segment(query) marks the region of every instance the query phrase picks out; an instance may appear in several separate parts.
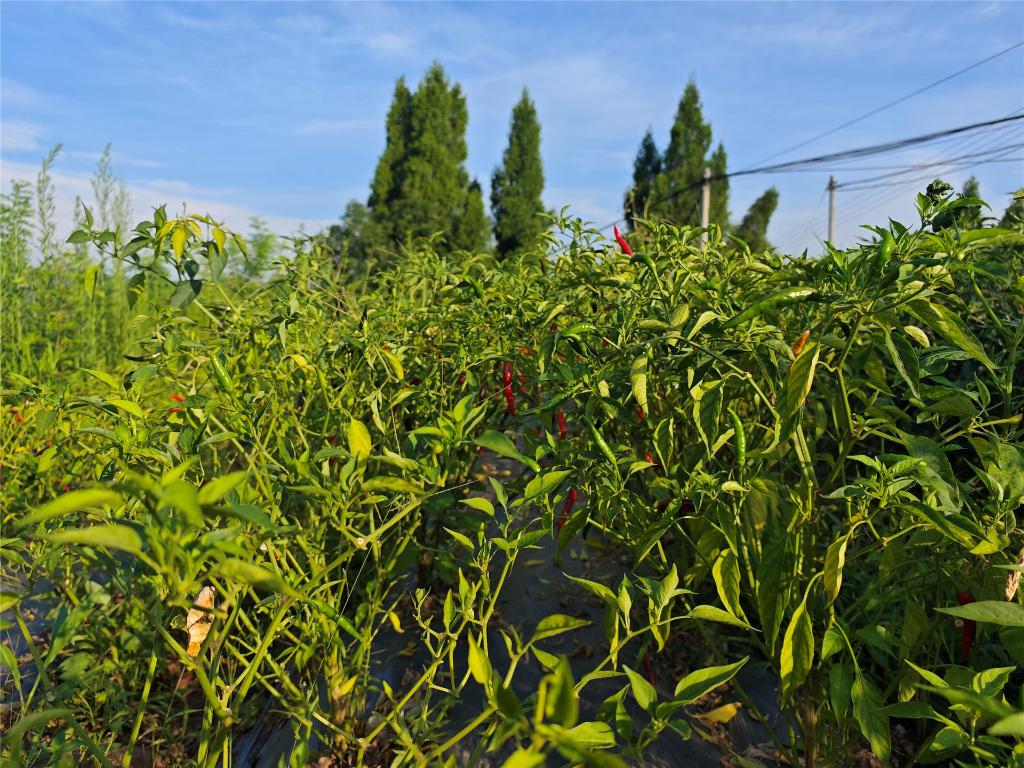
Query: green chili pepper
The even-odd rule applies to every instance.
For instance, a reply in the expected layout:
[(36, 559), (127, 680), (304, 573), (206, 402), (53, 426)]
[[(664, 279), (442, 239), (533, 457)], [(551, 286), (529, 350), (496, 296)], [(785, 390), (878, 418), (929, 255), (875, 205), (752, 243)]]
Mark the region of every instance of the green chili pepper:
[(746, 458), (746, 444), (745, 435), (742, 423), (737, 413), (730, 407), (728, 410), (732, 420), (735, 436), (735, 453), (738, 470), (740, 476), (742, 479)]
[(819, 293), (815, 288), (808, 286), (802, 286), (785, 289), (773, 294), (749, 307), (723, 324), (722, 329), (729, 329), (751, 320), (767, 311), (787, 306), (802, 301), (817, 298)]
[(562, 331), (562, 336), (565, 337), (575, 338), (585, 333), (595, 332), (597, 330), (595, 325), (591, 323), (581, 322), (571, 326)]
[(584, 415), (583, 420), (587, 426), (596, 445), (618, 474), (618, 466), (616, 456), (601, 434), (592, 420)]
[(228, 373), (224, 367), (223, 360), (220, 352), (211, 355), (210, 360), (214, 375), (223, 391), (229, 394), (233, 393), (233, 384)]
[(875, 270), (879, 270), (888, 263), (891, 258), (894, 242), (892, 235), (887, 229), (881, 233), (881, 238), (875, 261)]

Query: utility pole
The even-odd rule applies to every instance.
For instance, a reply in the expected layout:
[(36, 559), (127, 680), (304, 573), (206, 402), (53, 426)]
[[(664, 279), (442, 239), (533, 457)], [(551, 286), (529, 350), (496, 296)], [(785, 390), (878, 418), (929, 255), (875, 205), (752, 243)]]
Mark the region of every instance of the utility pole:
[(834, 243), (835, 208), (835, 191), (837, 187), (837, 183), (834, 176), (830, 176), (829, 182), (827, 187), (829, 194), (828, 221), (828, 227), (827, 242)]
[(711, 183), (710, 185), (711, 171), (710, 166), (705, 166), (703, 176), (701, 207), (700, 211), (702, 232), (700, 236), (701, 247), (706, 247), (708, 240), (710, 197)]

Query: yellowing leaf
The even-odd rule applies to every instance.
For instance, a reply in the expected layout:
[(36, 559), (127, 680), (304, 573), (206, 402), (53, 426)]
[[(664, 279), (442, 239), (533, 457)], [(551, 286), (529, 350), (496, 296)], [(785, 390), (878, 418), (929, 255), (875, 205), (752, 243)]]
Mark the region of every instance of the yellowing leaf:
[(740, 710), (742, 704), (738, 702), (733, 702), (721, 706), (704, 713), (698, 714), (699, 718), (721, 724), (726, 724), (730, 722)]
[(196, 657), (212, 626), (213, 618), (212, 614), (216, 592), (214, 587), (207, 585), (201, 590), (195, 602), (195, 606), (188, 611), (185, 628), (189, 636), (187, 652), (189, 656)]
[(372, 441), (368, 430), (364, 424), (358, 420), (353, 418), (350, 423), (348, 433), (348, 444), (350, 452), (358, 459), (364, 459), (370, 456), (372, 445)]

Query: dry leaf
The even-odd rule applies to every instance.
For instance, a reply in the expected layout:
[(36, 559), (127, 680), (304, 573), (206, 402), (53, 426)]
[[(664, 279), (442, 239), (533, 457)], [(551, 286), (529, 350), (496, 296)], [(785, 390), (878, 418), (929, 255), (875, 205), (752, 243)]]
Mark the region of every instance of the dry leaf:
[(213, 619), (212, 613), (216, 591), (213, 586), (206, 586), (200, 592), (195, 602), (195, 607), (189, 610), (186, 619), (186, 630), (189, 635), (188, 653), (191, 657), (195, 657), (199, 654), (201, 645), (209, 634)]

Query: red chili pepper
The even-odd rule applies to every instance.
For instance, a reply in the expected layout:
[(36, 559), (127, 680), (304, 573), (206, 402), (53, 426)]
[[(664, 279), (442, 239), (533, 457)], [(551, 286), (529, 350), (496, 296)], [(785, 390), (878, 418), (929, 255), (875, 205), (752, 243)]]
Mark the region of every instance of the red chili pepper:
[(184, 402), (185, 398), (178, 394), (172, 394), (169, 399), (179, 404)]
[(644, 668), (647, 680), (652, 686), (656, 684), (656, 678), (654, 674), (650, 652), (648, 650), (645, 654), (643, 661)]
[(635, 413), (637, 418), (639, 422), (644, 422), (646, 415), (641, 407), (637, 406), (635, 409)]
[(62, 492), (66, 493), (70, 491), (70, 487), (69, 484), (63, 484), (62, 487)]
[(556, 523), (556, 529), (559, 533), (568, 519), (572, 509), (578, 497), (577, 491), (571, 488), (564, 502), (558, 519)]
[(463, 384), (465, 383), (466, 379), (466, 375), (467, 374), (463, 373), (459, 375), (458, 380), (458, 384), (462, 385)]
[(336, 441), (337, 440), (337, 436), (336, 434), (332, 434), (327, 436), (327, 439), (328, 443), (333, 445)]
[[(977, 625), (976, 621), (965, 619), (963, 622), (960, 651), (960, 659), (961, 663), (967, 663), (976, 635)], [(973, 596), (970, 592), (962, 591), (957, 594), (958, 603), (962, 606), (974, 602)]]
[(555, 324), (550, 324), (548, 328), (549, 332), (552, 333), (557, 333), (559, 327)]
[(803, 349), (810, 335), (810, 330), (805, 330), (794, 344), (792, 351), (794, 357), (799, 356)]
[(652, 464), (656, 464), (655, 458), (650, 451), (646, 451), (644, 455), (645, 461), (646, 461)]
[(634, 253), (616, 225), (614, 228), (614, 235), (623, 253), (633, 258)]
[(513, 375), (512, 365), (510, 361), (504, 361), (502, 365), (502, 372), (503, 390), (506, 401), (507, 412), (512, 416), (516, 416), (516, 408), (514, 395), (512, 387)]
[(177, 406), (169, 408), (169, 413), (171, 414), (178, 413), (182, 411), (182, 407), (178, 406)]
[(558, 410), (557, 415), (557, 421), (560, 440), (566, 440), (568, 430), (564, 412)]

